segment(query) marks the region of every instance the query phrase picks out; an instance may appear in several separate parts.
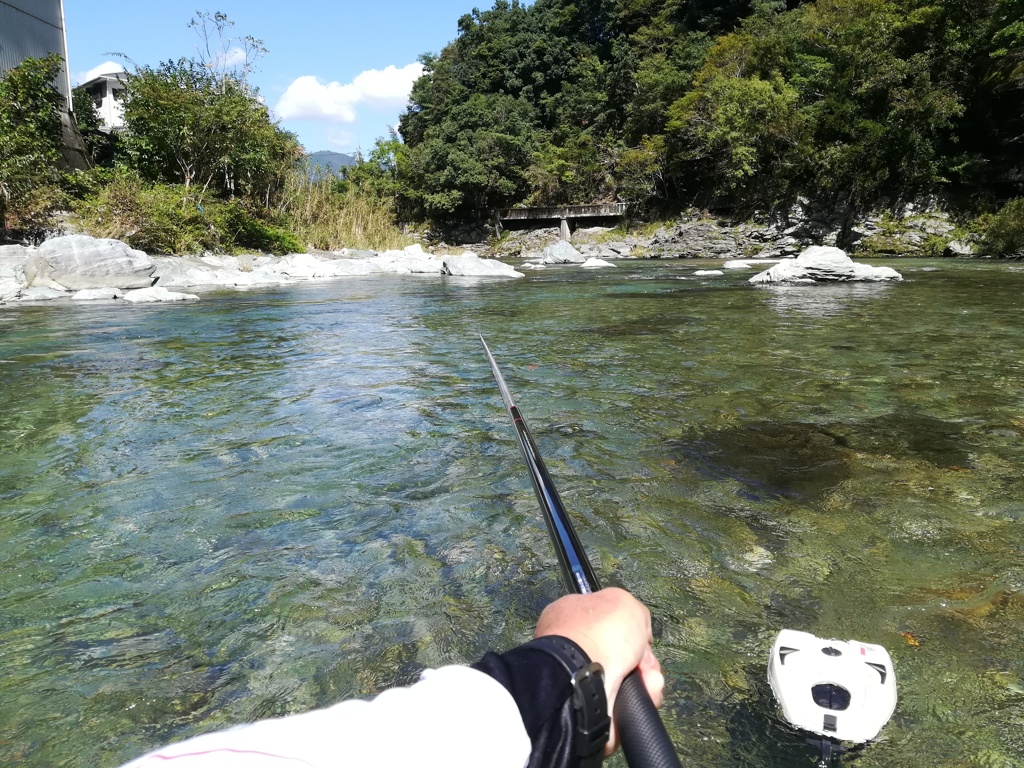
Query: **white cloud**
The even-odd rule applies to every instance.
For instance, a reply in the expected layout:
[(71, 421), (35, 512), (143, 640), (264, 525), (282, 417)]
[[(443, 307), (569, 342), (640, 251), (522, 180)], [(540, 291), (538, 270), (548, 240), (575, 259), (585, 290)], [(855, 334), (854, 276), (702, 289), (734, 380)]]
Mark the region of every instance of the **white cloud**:
[(346, 153), (354, 152), (358, 144), (358, 138), (354, 133), (343, 130), (338, 131), (327, 133), (327, 142), (333, 148)]
[(122, 64), (112, 61), (107, 61), (83, 73), (76, 73), (75, 78), (76, 84), (84, 83), (102, 74), (117, 74), (125, 71)]
[(423, 66), (417, 62), (400, 68), (391, 65), (382, 70), (367, 70), (356, 76), (350, 83), (342, 84), (336, 81), (325, 83), (313, 76), (302, 76), (293, 81), (281, 97), (274, 109), (281, 119), (307, 119), (346, 123), (354, 123), (357, 117), (356, 106), (363, 104), (373, 108), (385, 108), (398, 109), (405, 106), (413, 83), (423, 73)]
[(213, 63), (219, 69), (229, 69), (242, 66), (246, 64), (248, 57), (246, 53), (242, 48), (235, 46), (226, 51), (221, 52), (214, 57)]

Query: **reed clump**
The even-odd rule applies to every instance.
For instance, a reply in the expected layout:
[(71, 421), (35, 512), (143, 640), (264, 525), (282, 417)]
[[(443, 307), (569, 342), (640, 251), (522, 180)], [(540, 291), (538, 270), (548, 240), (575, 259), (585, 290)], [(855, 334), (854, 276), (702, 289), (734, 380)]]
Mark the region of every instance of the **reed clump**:
[(343, 179), (317, 176), (301, 171), (290, 175), (285, 185), (280, 204), (282, 213), (289, 222), (291, 231), (311, 248), (331, 251), (346, 248), (379, 250), (399, 249), (415, 242), (395, 222), (394, 201), (367, 193)]

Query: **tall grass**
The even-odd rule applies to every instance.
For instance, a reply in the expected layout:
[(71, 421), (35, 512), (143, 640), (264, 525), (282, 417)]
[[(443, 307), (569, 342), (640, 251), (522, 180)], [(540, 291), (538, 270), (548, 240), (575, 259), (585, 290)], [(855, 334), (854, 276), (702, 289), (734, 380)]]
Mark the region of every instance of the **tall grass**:
[(390, 200), (375, 197), (359, 191), (355, 186), (331, 177), (311, 177), (304, 169), (290, 174), (283, 191), (280, 208), (295, 235), (312, 248), (323, 250), (338, 250), (344, 248), (381, 250), (398, 249), (415, 242), (395, 224), (394, 207)]

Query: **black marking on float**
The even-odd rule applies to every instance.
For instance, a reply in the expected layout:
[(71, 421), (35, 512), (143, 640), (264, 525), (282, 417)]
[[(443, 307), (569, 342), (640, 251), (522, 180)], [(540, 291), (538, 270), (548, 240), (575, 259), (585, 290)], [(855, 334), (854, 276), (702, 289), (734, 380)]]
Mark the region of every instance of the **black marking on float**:
[(879, 663), (865, 662), (868, 666), (872, 668), (880, 674), (880, 679), (881, 685), (885, 683), (887, 676), (887, 670), (885, 665)]

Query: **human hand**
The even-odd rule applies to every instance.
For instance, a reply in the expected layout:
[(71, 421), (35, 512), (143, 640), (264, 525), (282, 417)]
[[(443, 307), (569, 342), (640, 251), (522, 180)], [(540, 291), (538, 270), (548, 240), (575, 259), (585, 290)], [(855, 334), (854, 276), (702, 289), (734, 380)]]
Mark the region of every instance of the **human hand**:
[[(653, 640), (650, 611), (628, 592), (618, 588), (608, 588), (585, 595), (567, 595), (548, 605), (542, 612), (534, 636), (558, 635), (571, 639), (585, 651), (592, 661), (600, 663), (604, 669), (609, 714), (614, 711), (615, 698), (624, 678), (637, 668), (654, 705), (659, 708), (663, 699), (664, 678), (651, 646)], [(605, 754), (610, 756), (619, 745), (614, 721)]]

